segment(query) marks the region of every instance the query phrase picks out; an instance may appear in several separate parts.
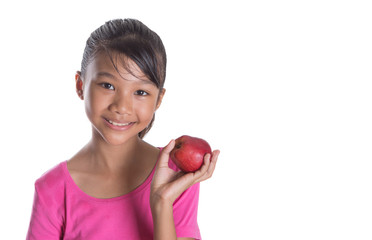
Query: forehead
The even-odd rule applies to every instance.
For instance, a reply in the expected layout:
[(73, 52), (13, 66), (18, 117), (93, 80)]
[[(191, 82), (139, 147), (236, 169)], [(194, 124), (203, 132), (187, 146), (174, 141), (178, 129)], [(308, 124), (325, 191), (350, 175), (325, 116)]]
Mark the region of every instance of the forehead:
[(111, 56), (107, 53), (105, 51), (101, 51), (96, 54), (93, 58), (88, 65), (86, 69), (86, 78), (103, 77), (120, 78), (129, 81), (140, 81), (144, 83), (150, 83), (155, 84), (149, 80), (147, 76), (143, 73), (136, 63), (128, 57), (126, 55), (114, 52)]

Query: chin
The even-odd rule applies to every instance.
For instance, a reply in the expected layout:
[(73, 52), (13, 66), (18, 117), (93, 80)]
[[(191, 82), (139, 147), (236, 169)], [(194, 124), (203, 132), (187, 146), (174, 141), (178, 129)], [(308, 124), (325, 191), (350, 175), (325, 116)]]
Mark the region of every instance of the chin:
[(142, 126), (135, 125), (131, 127), (133, 128), (126, 131), (117, 131), (110, 129), (104, 129), (107, 127), (99, 128), (93, 127), (93, 137), (98, 138), (103, 141), (110, 145), (117, 146), (119, 146), (127, 143), (133, 141), (140, 139), (138, 135), (138, 133), (142, 131), (145, 127), (142, 130)]
[(103, 140), (108, 144), (114, 146), (119, 146), (125, 144), (134, 140), (138, 138), (138, 135), (134, 135), (132, 136), (109, 136), (103, 137)]

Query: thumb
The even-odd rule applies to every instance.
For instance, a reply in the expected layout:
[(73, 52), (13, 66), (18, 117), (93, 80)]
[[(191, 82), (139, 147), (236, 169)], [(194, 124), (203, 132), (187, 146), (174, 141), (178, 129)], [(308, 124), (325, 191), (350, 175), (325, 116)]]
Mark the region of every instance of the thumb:
[(175, 141), (172, 139), (162, 150), (160, 155), (159, 160), (158, 166), (161, 167), (166, 167), (168, 168), (169, 155), (172, 150), (173, 149), (175, 145)]

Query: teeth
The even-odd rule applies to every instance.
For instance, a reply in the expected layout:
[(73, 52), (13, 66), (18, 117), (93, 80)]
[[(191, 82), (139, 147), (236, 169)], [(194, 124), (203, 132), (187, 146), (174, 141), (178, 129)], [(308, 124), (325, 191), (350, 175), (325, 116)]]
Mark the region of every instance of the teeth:
[(130, 124), (131, 123), (117, 123), (110, 120), (108, 120), (112, 125), (119, 126), (126, 126)]

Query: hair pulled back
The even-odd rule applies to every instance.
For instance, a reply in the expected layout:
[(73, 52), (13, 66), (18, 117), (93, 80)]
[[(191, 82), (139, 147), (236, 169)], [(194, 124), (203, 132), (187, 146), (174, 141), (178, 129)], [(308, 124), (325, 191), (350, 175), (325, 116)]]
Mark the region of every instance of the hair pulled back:
[[(131, 59), (140, 69), (145, 76), (156, 85), (160, 92), (163, 88), (166, 74), (166, 54), (164, 46), (159, 36), (140, 21), (135, 19), (117, 19), (108, 21), (93, 32), (91, 34), (86, 43), (81, 66), (81, 75), (84, 76), (86, 69), (88, 65), (98, 53), (105, 51), (109, 56), (114, 67), (118, 72), (117, 63), (119, 59), (123, 67), (130, 72), (128, 65), (127, 58)], [(151, 128), (155, 117), (155, 113), (149, 125), (149, 126), (139, 133), (139, 137), (142, 139)]]

